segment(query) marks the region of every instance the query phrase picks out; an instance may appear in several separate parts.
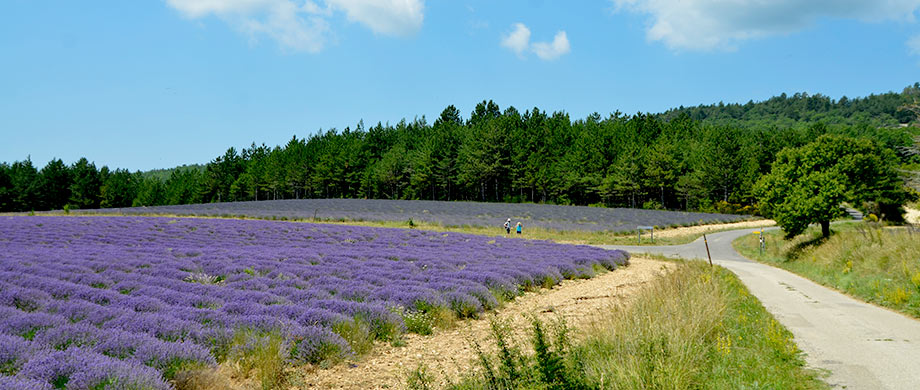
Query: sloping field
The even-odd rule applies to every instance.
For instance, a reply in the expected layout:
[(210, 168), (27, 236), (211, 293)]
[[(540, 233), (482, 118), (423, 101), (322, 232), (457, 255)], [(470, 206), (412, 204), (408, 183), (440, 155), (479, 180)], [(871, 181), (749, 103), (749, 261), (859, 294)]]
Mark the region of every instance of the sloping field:
[(23, 217), (0, 217), (0, 388), (102, 388), (171, 389), (170, 379), (183, 370), (265, 354), (265, 346), (278, 339), (273, 359), (296, 364), (335, 360), (352, 354), (374, 340), (392, 340), (433, 313), (452, 313), (458, 317), (471, 317), (524, 290), (553, 285), (567, 278), (590, 277), (600, 268), (612, 269), (629, 261), (626, 252), (545, 242), (410, 230), (246, 220), (131, 217)]
[(402, 200), (332, 199), (306, 199), (302, 200), (287, 200), (239, 202), (91, 210), (92, 213), (143, 214), (164, 214), (210, 216), (244, 216), (258, 218), (318, 219), (326, 220), (385, 221), (421, 221), (448, 226), (458, 226), (463, 225), (500, 227), (508, 217), (514, 222), (522, 221), (525, 227), (538, 227), (557, 230), (613, 231), (633, 230), (638, 225), (651, 225), (663, 227), (739, 221), (745, 217), (736, 215), (616, 208), (604, 208), (580, 206), (560, 206), (554, 205)]

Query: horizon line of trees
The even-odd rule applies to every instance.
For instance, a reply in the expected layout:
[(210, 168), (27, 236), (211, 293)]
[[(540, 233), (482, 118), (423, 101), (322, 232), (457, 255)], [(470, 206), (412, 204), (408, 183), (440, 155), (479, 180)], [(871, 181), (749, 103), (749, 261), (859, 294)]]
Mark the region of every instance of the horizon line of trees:
[(915, 120), (915, 115), (909, 110), (901, 109), (907, 105), (915, 104), (920, 96), (920, 81), (906, 87), (899, 93), (892, 92), (864, 97), (850, 98), (843, 96), (839, 99), (833, 99), (825, 95), (801, 92), (790, 95), (783, 93), (760, 102), (749, 101), (745, 104), (720, 102), (715, 104), (673, 108), (661, 114), (662, 119), (670, 120), (684, 114), (695, 120), (705, 121), (714, 124), (738, 126), (790, 127), (803, 123), (823, 122), (827, 125), (851, 125), (865, 124), (875, 127), (897, 126), (909, 123)]
[[(155, 175), (97, 166), (84, 157), (69, 166), (57, 158), (38, 170), (29, 159), (0, 164), (0, 211), (79, 209), (278, 199), (321, 198), (366, 198), (529, 202), (755, 213), (754, 183), (771, 169), (776, 154), (785, 148), (800, 147), (826, 133), (868, 139), (893, 152), (913, 144), (911, 129), (866, 125), (833, 125), (803, 122), (787, 127), (711, 123), (690, 118), (690, 113), (624, 115), (618, 112), (604, 117), (596, 113), (574, 121), (564, 111), (549, 114), (537, 108), (522, 112), (511, 106), (502, 111), (493, 101), (482, 101), (465, 120), (455, 106), (448, 106), (431, 125), (424, 118), (366, 128), (362, 120), (352, 129), (323, 131), (307, 138), (294, 137), (283, 146), (252, 145), (239, 151), (233, 146), (201, 168), (173, 169), (165, 179), (162, 171)], [(900, 155), (900, 163), (919, 162), (916, 155)], [(899, 99), (913, 98), (917, 91), (905, 89)]]

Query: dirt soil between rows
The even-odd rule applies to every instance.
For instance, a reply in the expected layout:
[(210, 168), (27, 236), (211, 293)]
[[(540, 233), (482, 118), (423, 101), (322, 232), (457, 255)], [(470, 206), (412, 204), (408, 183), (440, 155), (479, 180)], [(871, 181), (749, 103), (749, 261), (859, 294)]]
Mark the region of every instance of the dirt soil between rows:
[(454, 379), (474, 368), (475, 344), (481, 345), (485, 351), (492, 351), (494, 343), (490, 340), (491, 320), (507, 321), (515, 331), (515, 340), (529, 340), (532, 317), (551, 322), (563, 317), (576, 338), (579, 331), (596, 319), (599, 313), (625, 303), (649, 282), (672, 269), (676, 265), (667, 262), (643, 258), (633, 258), (630, 265), (586, 280), (568, 280), (553, 288), (527, 293), (504, 305), (497, 310), (478, 319), (459, 322), (452, 329), (438, 330), (431, 336), (407, 335), (405, 346), (397, 347), (380, 343), (367, 355), (353, 361), (348, 361), (327, 369), (302, 367), (292, 376), (299, 377), (289, 389), (405, 389), (407, 373), (424, 364), (430, 373), (436, 376), (441, 385), (446, 384), (445, 377)]
[(671, 237), (675, 237), (698, 234), (727, 229), (737, 229), (774, 226), (777, 223), (773, 220), (764, 219), (760, 220), (748, 221), (739, 222), (701, 225), (662, 230), (654, 232), (655, 236), (660, 238)]

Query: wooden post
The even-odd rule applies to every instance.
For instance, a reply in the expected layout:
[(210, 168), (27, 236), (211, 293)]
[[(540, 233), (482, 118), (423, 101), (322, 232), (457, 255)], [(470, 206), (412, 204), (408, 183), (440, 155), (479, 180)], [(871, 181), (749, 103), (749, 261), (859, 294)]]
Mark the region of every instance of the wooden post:
[(705, 247), (706, 247), (707, 255), (709, 262), (710, 266), (712, 266), (712, 262), (710, 252), (708, 245), (708, 242), (705, 233), (703, 235)]
[(639, 242), (640, 245), (641, 243), (641, 232), (644, 230), (649, 230), (651, 233), (651, 238), (653, 242), (654, 240), (654, 234), (653, 232), (654, 226), (643, 226), (639, 225), (641, 226), (637, 226), (637, 238)]

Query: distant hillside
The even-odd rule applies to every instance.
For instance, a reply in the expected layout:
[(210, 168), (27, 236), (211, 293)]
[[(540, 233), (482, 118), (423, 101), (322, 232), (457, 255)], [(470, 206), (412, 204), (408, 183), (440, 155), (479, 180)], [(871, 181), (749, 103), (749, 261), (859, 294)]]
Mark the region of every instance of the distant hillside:
[(316, 198), (353, 198), (411, 200), (459, 200), (504, 203), (523, 202), (756, 214), (755, 184), (771, 167), (781, 149), (805, 146), (824, 134), (873, 140), (884, 149), (883, 158), (901, 166), (906, 175), (920, 167), (915, 138), (920, 136), (920, 127), (907, 127), (920, 113), (900, 109), (920, 102), (920, 82), (901, 91), (852, 99), (803, 94), (783, 95), (758, 103), (710, 105), (675, 109), (661, 114), (609, 115), (591, 114), (584, 118), (572, 118), (563, 111), (548, 113), (536, 107), (522, 111), (483, 100), (466, 116), (451, 104), (430, 124), (425, 118), (368, 126), (359, 120), (354, 128), (331, 129), (303, 137), (293, 136), (285, 145), (252, 145), (241, 150), (231, 147), (208, 163), (133, 173), (122, 169), (98, 168), (85, 158), (69, 165), (56, 158), (39, 169), (29, 160), (0, 164), (0, 211), (16, 211), (174, 205), (200, 203)]
[(785, 93), (760, 102), (749, 101), (744, 104), (727, 104), (723, 103), (675, 108), (660, 114), (661, 119), (670, 120), (685, 114), (692, 119), (715, 124), (745, 127), (788, 128), (820, 122), (830, 126), (840, 125), (851, 126), (864, 124), (874, 127), (895, 127), (910, 123), (915, 115), (909, 111), (901, 109), (905, 105), (915, 103), (920, 99), (920, 82), (904, 88), (900, 93), (891, 92), (859, 98), (849, 98), (844, 96), (836, 100), (821, 94), (810, 95), (802, 92), (790, 96)]
[(200, 164), (196, 164), (186, 165), (184, 164), (177, 167), (160, 169), (156, 169), (140, 172), (140, 176), (145, 179), (156, 179), (162, 182), (166, 182), (170, 177), (174, 171), (178, 171), (178, 173), (185, 173), (193, 170), (196, 173), (202, 173), (206, 170), (206, 165)]

